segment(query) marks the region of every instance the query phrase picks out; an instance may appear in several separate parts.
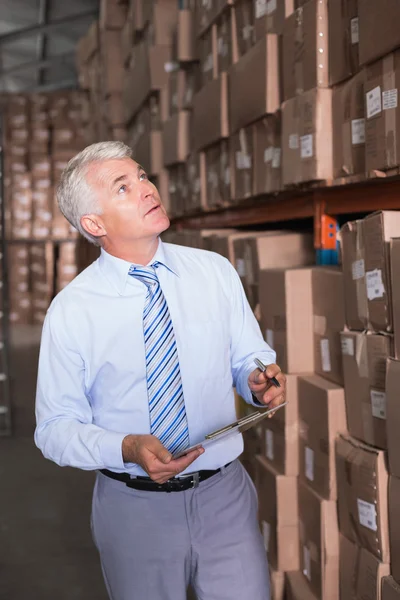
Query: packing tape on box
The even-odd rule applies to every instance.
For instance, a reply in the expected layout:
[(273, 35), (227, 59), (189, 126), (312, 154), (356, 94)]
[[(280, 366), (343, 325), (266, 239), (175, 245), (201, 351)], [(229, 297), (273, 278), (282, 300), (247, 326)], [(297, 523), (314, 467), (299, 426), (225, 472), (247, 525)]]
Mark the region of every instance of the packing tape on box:
[(363, 331), (362, 335), (357, 337), (356, 344), (356, 361), (358, 366), (359, 372), (359, 376), (363, 378), (368, 378), (369, 376), (368, 364), (367, 351), (367, 333)]
[[(386, 167), (392, 167), (397, 165), (396, 129), (397, 90), (395, 87), (395, 77), (394, 54), (392, 53), (382, 59), (383, 77), (383, 83), (382, 102), (385, 132), (386, 162)], [(385, 94), (394, 98), (385, 103)]]

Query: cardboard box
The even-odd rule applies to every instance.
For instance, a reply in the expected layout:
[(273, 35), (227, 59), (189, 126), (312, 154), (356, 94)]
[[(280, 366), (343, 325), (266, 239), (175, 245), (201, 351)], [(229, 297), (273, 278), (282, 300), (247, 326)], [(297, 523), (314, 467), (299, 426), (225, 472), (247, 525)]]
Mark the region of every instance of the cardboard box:
[(374, 4), (373, 0), (359, 0), (359, 35), (360, 39), (359, 44), (360, 64), (370, 63), (375, 60), (387, 54), (400, 46), (400, 34), (396, 24), (400, 18), (400, 8), (398, 4), (395, 0), (382, 0), (378, 5)]
[(216, 23), (216, 33), (217, 55), (217, 74), (228, 71), (233, 61), (233, 47), (232, 30), (233, 24), (231, 14), (231, 10), (228, 9), (221, 14)]
[(389, 531), (392, 574), (395, 580), (399, 582), (400, 576), (400, 557), (399, 553), (400, 549), (400, 538), (399, 515), (400, 479), (392, 475), (389, 480), (389, 519), (390, 527)]
[(341, 271), (334, 267), (316, 267), (312, 273), (312, 285), (314, 320), (314, 342), (315, 372), (330, 381), (339, 385), (343, 385), (342, 355), (340, 333), (343, 329), (345, 320), (344, 311), (343, 276)]
[(386, 382), (386, 417), (387, 439), (389, 470), (391, 475), (400, 478), (400, 457), (398, 449), (399, 435), (399, 430), (398, 426), (400, 421), (400, 415), (398, 398), (400, 378), (400, 361), (388, 357), (387, 363)]
[(102, 71), (101, 72), (105, 95), (116, 92), (121, 93), (124, 83), (125, 73), (122, 50), (121, 35), (120, 30), (107, 30), (102, 32), (100, 36), (101, 44)]
[(277, 571), (269, 567), (270, 582), (270, 586), (271, 600), (285, 600), (285, 573), (281, 572), (282, 571)]
[(185, 9), (180, 9), (178, 12), (178, 21), (173, 41), (173, 55), (175, 60), (180, 63), (191, 62), (198, 59), (195, 34), (195, 16), (193, 10)]
[(334, 176), (336, 178), (365, 173), (365, 121), (364, 98), (364, 82), (365, 72), (362, 71), (349, 80), (333, 90), (332, 107), (333, 137), (333, 154)]
[(305, 5), (292, 13), (285, 21), (283, 35), (283, 92), (284, 100), (288, 100), (304, 92), (318, 87), (325, 88), (329, 87), (328, 32), (328, 19), (327, 0), (309, 0)]
[(283, 186), (321, 180), (330, 180), (333, 175), (332, 122), (332, 91), (327, 89), (313, 89), (283, 103), (282, 108), (282, 168)]
[(234, 241), (236, 260), (236, 269), (240, 277), (251, 306), (255, 309), (259, 301), (259, 271), (274, 268), (292, 268), (314, 264), (314, 252), (312, 235), (279, 231), (272, 231), (262, 233), (256, 233), (252, 236)]
[[(144, 14), (145, 26), (143, 35), (146, 43), (149, 48), (156, 46), (172, 46), (174, 33), (178, 20), (178, 4), (173, 0), (158, 0), (154, 2), (148, 2), (145, 0), (144, 5), (145, 5)], [(149, 4), (153, 6), (148, 7)]]
[[(152, 92), (160, 91), (168, 82), (169, 74), (165, 68), (165, 64), (171, 61), (171, 46), (156, 46), (149, 48), (142, 42), (136, 46), (132, 55), (132, 60), (129, 69), (125, 72), (124, 88), (123, 93), (125, 108), (125, 117), (127, 122), (136, 114), (141, 106)], [(142, 82), (140, 86), (136, 85), (138, 81)]]
[(340, 597), (348, 599), (359, 600), (364, 599), (377, 600), (381, 599), (382, 579), (390, 574), (390, 565), (386, 563), (382, 563), (374, 556), (366, 550), (357, 546), (340, 534)]
[(280, 191), (282, 187), (281, 134), (281, 115), (279, 111), (274, 115), (269, 115), (253, 124), (254, 132), (254, 194), (258, 195)]
[(365, 253), (365, 266), (369, 321), (370, 327), (376, 331), (393, 331), (392, 304), (390, 278), (390, 239), (400, 235), (400, 211), (379, 211), (364, 217), (362, 225), (363, 229)]
[(392, 303), (393, 328), (394, 334), (395, 356), (400, 359), (400, 309), (399, 311), (400, 303), (400, 284), (398, 274), (400, 266), (400, 238), (392, 238), (390, 244), (391, 275)]
[(195, 94), (199, 91), (200, 87), (200, 81), (201, 77), (200, 68), (198, 63), (193, 63), (195, 64), (191, 64), (187, 71), (182, 109), (191, 110), (193, 109), (193, 101)]
[(291, 572), (287, 572), (285, 575), (285, 586), (286, 596), (287, 600), (317, 600), (317, 598), (312, 592), (306, 579), (305, 575), (302, 572), (295, 571)]
[(299, 436), (298, 403), (298, 375), (287, 374), (286, 391), (286, 398), (289, 404), (275, 413), (273, 418), (264, 420), (262, 424), (261, 445), (261, 454), (276, 471), (284, 475), (291, 476), (297, 476), (299, 473)]
[[(230, 109), (230, 131), (233, 133), (268, 114), (274, 114), (280, 107), (280, 98), (278, 52), (278, 36), (274, 34), (269, 34), (260, 40), (235, 64), (231, 68), (229, 72), (229, 79), (230, 91), (229, 95)], [(242, 94), (245, 89), (247, 94)], [(250, 72), (252, 76), (248, 77)]]
[(217, 77), (217, 30), (215, 25), (211, 29), (206, 32), (199, 41), (199, 47), (201, 78), (201, 85), (202, 87)]
[(300, 569), (305, 576), (313, 593), (322, 600), (339, 600), (339, 539), (336, 502), (323, 499), (307, 486), (299, 482), (298, 492), (299, 510), (300, 565)]
[(313, 322), (312, 285), (312, 268), (289, 269), (284, 270), (280, 269), (260, 271), (259, 278), (259, 297), (261, 313), (261, 328), (267, 342), (275, 351), (277, 355), (277, 363), (285, 373), (310, 373), (314, 371), (314, 345)]
[(229, 260), (234, 267), (236, 263), (234, 241), (237, 239), (247, 238), (250, 234), (247, 232), (241, 232), (234, 230), (220, 230), (217, 235), (212, 236), (212, 243), (211, 250), (220, 254)]
[(168, 84), (168, 95), (169, 117), (183, 109), (184, 105), (184, 100), (186, 88), (186, 83), (188, 70), (184, 69), (179, 69), (171, 72), (170, 77)]
[(340, 534), (339, 537), (339, 576), (340, 598), (348, 600), (357, 600), (357, 575), (360, 553), (359, 547), (344, 536)]
[(190, 123), (191, 115), (189, 111), (181, 111), (175, 114), (167, 121), (164, 124), (162, 135), (163, 135), (163, 152), (164, 166), (171, 166), (176, 164), (185, 162), (190, 152)]
[(80, 39), (77, 46), (77, 60), (78, 64), (87, 63), (98, 50), (99, 48), (99, 23), (96, 19), (90, 26), (85, 36)]
[(382, 582), (384, 577), (390, 575), (391, 569), (391, 565), (380, 561), (368, 551), (362, 548), (360, 550), (357, 577), (357, 598), (361, 599), (368, 598), (379, 600), (381, 599)]
[(299, 557), (298, 524), (297, 515), (298, 511), (297, 494), (297, 477), (281, 475), (270, 466), (262, 456), (256, 456), (256, 488), (258, 493), (259, 511), (259, 518), (265, 546), (269, 562), (274, 569), (283, 571), (299, 569)]
[(205, 183), (206, 196), (205, 203), (208, 207), (220, 207), (229, 204), (230, 200), (231, 174), (230, 168), (229, 145), (227, 139), (222, 141), (210, 147), (200, 156), (201, 166), (201, 173), (204, 173), (203, 179)]
[(255, 38), (254, 19), (255, 13), (253, 5), (254, 4), (253, 0), (235, 0), (235, 1), (232, 13), (233, 24), (234, 48), (234, 62), (247, 53), (255, 44)]
[(385, 390), (386, 359), (392, 352), (392, 341), (389, 336), (375, 335), (367, 335), (362, 332), (356, 332), (344, 331), (341, 336), (345, 394), (348, 430), (351, 435), (366, 443), (383, 449), (387, 449), (387, 400)]
[(182, 216), (185, 212), (185, 202), (187, 194), (186, 189), (185, 166), (182, 164), (179, 164), (172, 166), (168, 169), (169, 175), (169, 190), (170, 212), (171, 216), (176, 217)]
[(399, 132), (397, 124), (400, 116), (400, 111), (397, 98), (400, 81), (400, 51), (397, 51), (366, 67), (365, 96), (365, 108), (366, 122), (365, 126), (366, 142), (366, 167), (367, 173), (394, 168), (399, 165)]
[(282, 35), (286, 18), (294, 11), (294, 0), (256, 0), (255, 5), (255, 33), (256, 41), (264, 37), (265, 34), (272, 33)]
[(382, 600), (398, 600), (400, 597), (400, 585), (396, 583), (392, 576), (388, 577), (384, 577), (382, 583)]
[(341, 533), (349, 539), (370, 552), (380, 560), (386, 563), (390, 562), (388, 523), (388, 475), (384, 451), (366, 445), (349, 436), (340, 435), (336, 443), (336, 465), (338, 494), (338, 506), (340, 529)]
[(207, 1), (196, 4), (196, 27), (197, 35), (200, 36), (215, 22), (218, 17), (226, 8), (228, 6), (233, 4), (233, 0), (209, 0)]
[(114, 29), (121, 30), (127, 18), (127, 6), (118, 0), (100, 0), (99, 26), (103, 29)]
[(299, 478), (323, 498), (330, 500), (336, 500), (337, 494), (335, 464), (335, 440), (338, 432), (346, 432), (346, 417), (344, 395), (344, 389), (316, 375), (305, 377), (300, 377), (298, 382), (299, 429)]
[(346, 324), (349, 329), (362, 331), (368, 327), (368, 305), (365, 279), (364, 246), (363, 229), (361, 220), (347, 222), (343, 225), (340, 232), (340, 240), (344, 286), (345, 312)]
[(199, 91), (195, 96), (193, 100), (193, 124), (194, 150), (201, 150), (229, 136), (228, 119), (228, 80), (227, 73), (222, 73), (219, 78), (210, 82)]
[(334, 0), (328, 0), (329, 18), (329, 82), (331, 86), (339, 83), (351, 77), (357, 73), (359, 69), (359, 33), (358, 0), (346, 0), (343, 2), (338, 2)]
[(233, 176), (232, 187), (233, 191), (231, 195), (233, 200), (241, 200), (252, 196), (253, 188), (253, 129), (251, 126), (240, 130), (230, 138), (231, 164), (231, 171)]
[(200, 153), (192, 152), (189, 156), (186, 165), (186, 176), (188, 184), (188, 191), (187, 208), (189, 212), (192, 211), (196, 212), (202, 210), (206, 210), (205, 178), (202, 177), (201, 168)]

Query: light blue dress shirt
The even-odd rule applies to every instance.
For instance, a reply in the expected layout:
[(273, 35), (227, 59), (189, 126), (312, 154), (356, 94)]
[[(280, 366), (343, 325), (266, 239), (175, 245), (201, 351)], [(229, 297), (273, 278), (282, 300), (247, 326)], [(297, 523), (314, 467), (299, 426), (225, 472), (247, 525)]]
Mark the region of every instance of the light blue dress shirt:
[[(127, 274), (131, 264), (102, 251), (100, 258), (80, 274), (53, 300), (46, 317), (42, 334), (37, 388), (35, 441), (45, 457), (62, 466), (71, 466), (86, 470), (106, 469), (138, 475), (146, 474), (137, 464), (123, 462), (122, 441), (127, 434), (148, 434), (150, 430), (143, 331), (143, 310), (147, 288), (139, 281)], [(275, 363), (276, 355), (263, 339), (260, 329), (246, 298), (240, 279), (229, 261), (216, 253), (164, 243), (160, 240), (156, 254), (149, 264), (157, 260), (162, 263), (156, 272), (168, 304), (176, 338), (191, 445), (202, 441), (205, 435), (236, 420), (233, 386), (248, 403), (253, 404), (247, 381), (249, 374), (255, 369), (254, 357), (259, 357), (266, 364)], [(187, 470), (216, 469), (238, 457), (243, 449), (242, 435), (237, 435), (209, 447)]]

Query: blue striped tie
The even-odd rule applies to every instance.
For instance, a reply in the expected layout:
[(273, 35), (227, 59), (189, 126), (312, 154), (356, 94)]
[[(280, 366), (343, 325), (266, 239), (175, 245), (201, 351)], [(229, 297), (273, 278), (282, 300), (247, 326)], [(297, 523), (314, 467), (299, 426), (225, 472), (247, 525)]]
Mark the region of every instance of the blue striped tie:
[(169, 312), (168, 306), (155, 271), (160, 263), (156, 262), (149, 267), (131, 266), (128, 274), (139, 280), (147, 286), (147, 293), (144, 306), (143, 319), (146, 360), (147, 381), (150, 417), (150, 428), (151, 434), (155, 435), (172, 454), (184, 448), (189, 446), (189, 435), (177, 349), (172, 322)]

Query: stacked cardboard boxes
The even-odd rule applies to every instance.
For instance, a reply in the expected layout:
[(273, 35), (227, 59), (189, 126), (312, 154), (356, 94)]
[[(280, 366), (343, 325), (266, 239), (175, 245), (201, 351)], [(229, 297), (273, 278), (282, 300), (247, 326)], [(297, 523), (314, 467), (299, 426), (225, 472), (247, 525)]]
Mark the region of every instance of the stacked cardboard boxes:
[(393, 338), (395, 307), (391, 281), (391, 240), (400, 234), (400, 216), (398, 212), (385, 211), (371, 214), (362, 220), (346, 223), (341, 232), (345, 301), (346, 327), (341, 336), (347, 422), (349, 436), (342, 436), (337, 440), (336, 451), (339, 497), (339, 518), (341, 535), (341, 587), (352, 572), (351, 557), (360, 561), (356, 570), (361, 578), (361, 556), (368, 557), (371, 572), (377, 585), (376, 597), (380, 598), (380, 584), (382, 576), (389, 574), (394, 555), (390, 552), (389, 535), (395, 540), (396, 517), (390, 514), (390, 493), (387, 454), (396, 460), (394, 451), (390, 452), (388, 441), (393, 424), (390, 415), (390, 410), (396, 411), (393, 393), (397, 395), (396, 366)]
[[(76, 245), (77, 232), (65, 219), (59, 210), (55, 198), (55, 189), (62, 171), (70, 158), (85, 146), (81, 132), (80, 111), (82, 92), (55, 92), (47, 94), (13, 95), (6, 104), (5, 167), (5, 193), (6, 237), (9, 241), (10, 303), (10, 318), (12, 323), (41, 323), (54, 293), (54, 265), (58, 252), (65, 254), (64, 240), (71, 240), (72, 246)], [(70, 266), (76, 268), (76, 257), (70, 254), (68, 259)], [(60, 271), (56, 269), (55, 276), (58, 281)], [(58, 290), (62, 285), (63, 279), (57, 286)]]
[[(344, 395), (342, 385), (340, 343), (340, 331), (344, 322), (342, 276), (340, 270), (317, 267), (262, 270), (260, 276), (261, 327), (266, 340), (276, 350), (278, 363), (287, 375), (287, 397), (289, 405), (264, 424), (263, 459), (286, 476), (295, 476), (297, 510), (296, 517), (297, 539), (297, 565), (284, 571), (301, 571), (302, 582), (296, 593), (298, 598), (339, 598), (339, 541), (337, 515), (337, 493), (335, 463), (335, 439), (338, 431), (346, 431)], [(286, 464), (281, 460), (286, 456)]]

